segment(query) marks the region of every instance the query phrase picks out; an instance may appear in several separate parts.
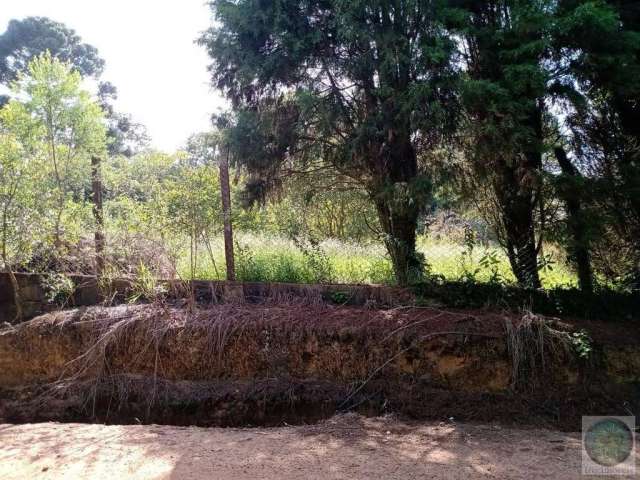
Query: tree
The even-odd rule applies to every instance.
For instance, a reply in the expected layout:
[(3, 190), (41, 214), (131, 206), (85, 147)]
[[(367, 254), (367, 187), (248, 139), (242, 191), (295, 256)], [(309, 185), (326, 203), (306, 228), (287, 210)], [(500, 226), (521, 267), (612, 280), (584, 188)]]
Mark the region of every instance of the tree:
[[(19, 73), (26, 72), (29, 63), (35, 58), (48, 51), (54, 58), (58, 58), (63, 62), (69, 62), (80, 75), (98, 78), (104, 69), (104, 60), (100, 57), (96, 48), (88, 44), (82, 43), (80, 38), (73, 29), (70, 29), (63, 24), (52, 20), (46, 17), (28, 17), (21, 20), (10, 20), (7, 29), (0, 37), (0, 84), (8, 85), (18, 77)], [(0, 106), (8, 101), (8, 97), (1, 97)]]
[(39, 187), (45, 183), (47, 175), (38, 154), (39, 145), (30, 121), (16, 109), (0, 108), (0, 258), (3, 270), (8, 273), (13, 287), (17, 322), (22, 316), (22, 310), (19, 286), (14, 272), (30, 259), (34, 245), (46, 235), (46, 222), (42, 221), (42, 201), (37, 192)]
[(591, 261), (591, 241), (589, 216), (585, 214), (583, 199), (586, 192), (585, 179), (571, 162), (564, 148), (557, 146), (553, 150), (562, 173), (556, 177), (556, 191), (565, 204), (567, 226), (569, 231), (568, 251), (570, 260), (574, 263), (578, 276), (578, 282), (581, 290), (590, 294), (593, 290), (593, 275)]
[(367, 241), (380, 235), (375, 209), (365, 192), (343, 179), (312, 172), (306, 175), (292, 176), (285, 181), (277, 197), (269, 205), (267, 210), (274, 215), (278, 225), (277, 232), (289, 236), (304, 232), (308, 237), (318, 239), (338, 239), (344, 241)]
[(219, 169), (221, 193), (221, 198), (223, 213), (224, 234), (225, 254), (226, 271), (227, 273), (226, 277), (228, 281), (235, 281), (235, 262), (233, 244), (233, 235), (230, 188), (229, 173), (229, 148), (227, 144), (225, 151), (221, 153), (221, 157), (219, 163)]
[(103, 71), (105, 62), (99, 55), (97, 49), (89, 44), (83, 43), (74, 30), (67, 27), (63, 24), (52, 20), (46, 17), (28, 17), (22, 20), (10, 20), (7, 29), (0, 37), (0, 82), (7, 84), (17, 79), (19, 73), (26, 71), (30, 62), (35, 58), (48, 51), (54, 57), (65, 63), (70, 63), (82, 76), (99, 77)]
[(39, 160), (49, 175), (48, 179), (40, 185), (39, 193), (41, 206), (46, 217), (51, 217), (53, 242), (58, 250), (62, 246), (63, 226), (63, 214), (69, 201), (84, 198), (86, 192), (90, 190), (90, 159), (92, 155), (104, 155), (106, 142), (105, 128), (101, 109), (80, 86), (81, 80), (80, 74), (71, 70), (70, 66), (46, 53), (30, 61), (27, 74), (20, 74), (12, 87), (14, 97), (3, 109), (3, 126), (23, 141), (23, 149)]
[(101, 161), (100, 157), (93, 155), (91, 158), (92, 193), (93, 213), (95, 225), (94, 238), (95, 262), (95, 274), (99, 284), (105, 268), (105, 257), (104, 253), (106, 241), (104, 230), (103, 188), (102, 177)]
[[(235, 265), (231, 200), (231, 191), (229, 175), (229, 160), (230, 152), (229, 143), (223, 132), (217, 131), (203, 132), (191, 136), (187, 142), (187, 150), (190, 163), (196, 168), (206, 167), (214, 164), (218, 165), (219, 174), (220, 198), (222, 209), (222, 216), (226, 271), (226, 280), (235, 281)], [(218, 117), (214, 116), (212, 120), (216, 124), (223, 126), (227, 120), (224, 116)], [(206, 243), (211, 253), (209, 240), (205, 237)], [(215, 266), (212, 253), (210, 258)], [(208, 201), (213, 200), (208, 195)]]
[[(4, 271), (8, 273), (11, 281), (14, 293), (14, 302), (16, 310), (16, 322), (22, 319), (22, 313), (20, 292), (13, 265), (17, 259), (12, 254), (16, 254), (22, 249), (16, 248), (20, 243), (23, 235), (28, 235), (25, 219), (28, 214), (28, 205), (23, 191), (28, 165), (25, 159), (25, 154), (15, 136), (8, 132), (0, 122), (0, 229), (0, 257)], [(7, 117), (0, 110), (0, 121), (4, 121)]]
[[(188, 229), (191, 233), (191, 270), (193, 279), (197, 265), (197, 253), (199, 240), (203, 241), (207, 249), (217, 277), (218, 273), (210, 238), (213, 229), (221, 224), (224, 232), (225, 252), (225, 260), (227, 275), (227, 280), (235, 280), (235, 265), (233, 249), (233, 233), (232, 233), (228, 160), (220, 155), (227, 154), (228, 148), (223, 152), (222, 137), (218, 131), (209, 131), (191, 135), (188, 139), (185, 150), (187, 154), (185, 167), (187, 174), (184, 178), (187, 182), (187, 196), (195, 199), (185, 202), (193, 204), (185, 210), (193, 212), (188, 222)], [(219, 168), (215, 170), (216, 163)]]
[[(567, 80), (558, 83), (557, 90), (572, 90), (566, 116), (570, 131), (569, 140), (575, 160), (593, 180), (589, 185), (589, 195), (598, 207), (603, 241), (601, 250), (611, 252), (610, 244), (613, 240), (618, 246), (617, 251), (624, 251), (622, 265), (612, 268), (616, 276), (626, 276), (631, 284), (640, 285), (640, 11), (639, 2), (624, 0), (589, 2), (578, 0), (562, 0), (558, 5), (564, 15), (555, 32), (557, 62), (564, 67)], [(607, 261), (607, 271), (616, 262)]]
[(221, 140), (220, 132), (214, 131), (196, 133), (190, 136), (187, 140), (184, 149), (187, 154), (187, 161), (191, 166), (214, 165), (218, 163), (219, 147)]
[(537, 259), (539, 246), (536, 236), (535, 217), (541, 203), (541, 173), (545, 146), (544, 129), (545, 101), (550, 74), (545, 67), (548, 51), (548, 30), (553, 21), (551, 2), (492, 1), (463, 0), (455, 3), (459, 6), (456, 31), (462, 36), (464, 49), (461, 54), (466, 66), (462, 92), (462, 97), (467, 121), (464, 129), (471, 135), (465, 146), (467, 155), (480, 182), (487, 182), (491, 187), (497, 213), (497, 231), (506, 250), (513, 272), (520, 285), (532, 288), (540, 288)]
[(198, 252), (198, 246), (203, 243), (207, 250), (214, 266), (217, 270), (211, 244), (211, 236), (221, 230), (222, 220), (222, 211), (219, 176), (217, 170), (213, 164), (203, 164), (194, 166), (184, 159), (169, 180), (165, 182), (163, 190), (166, 194), (168, 227), (178, 234), (188, 233), (190, 244), (190, 268), (191, 278), (197, 278)]
[(213, 83), (231, 99), (235, 112), (235, 123), (229, 136), (234, 158), (255, 173), (248, 190), (259, 197), (277, 186), (284, 174), (309, 168), (318, 168), (351, 179), (366, 191), (376, 208), (385, 244), (392, 260), (397, 281), (404, 285), (422, 276), (424, 259), (415, 250), (418, 213), (429, 203), (431, 187), (430, 177), (423, 161), (443, 140), (450, 131), (455, 117), (454, 68), (452, 62), (453, 42), (446, 34), (439, 20), (445, 4), (438, 0), (365, 1), (317, 0), (302, 3), (292, 0), (265, 2), (258, 0), (213, 0), (211, 4), (217, 23), (199, 39), (213, 60), (210, 70)]
[[(45, 17), (28, 17), (22, 20), (11, 20), (5, 33), (0, 36), (0, 84), (10, 85), (21, 73), (26, 73), (30, 61), (48, 51), (52, 57), (68, 64), (84, 78), (89, 77), (99, 79), (105, 67), (105, 63), (94, 46), (84, 43), (74, 30), (62, 24)], [(98, 93), (99, 102), (105, 113), (108, 129), (109, 144), (108, 148), (111, 155), (121, 154), (129, 157), (148, 146), (149, 137), (144, 126), (133, 121), (130, 115), (116, 111), (111, 103), (117, 99), (117, 88), (109, 82), (99, 82)], [(8, 101), (7, 96), (0, 98), (0, 106)]]
[(127, 157), (131, 157), (149, 146), (149, 135), (144, 125), (134, 122), (131, 115), (119, 112), (114, 108), (113, 103), (118, 97), (117, 89), (111, 82), (101, 82), (98, 86), (98, 100), (100, 105), (104, 112), (107, 124), (108, 148), (108, 153), (113, 156), (116, 155), (123, 155)]

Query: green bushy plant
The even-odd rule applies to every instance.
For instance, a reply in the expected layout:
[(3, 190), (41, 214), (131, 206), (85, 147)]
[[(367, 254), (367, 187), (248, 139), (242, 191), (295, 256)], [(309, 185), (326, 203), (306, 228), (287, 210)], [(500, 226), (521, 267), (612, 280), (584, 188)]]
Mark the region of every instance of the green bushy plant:
[(134, 303), (142, 301), (154, 302), (154, 301), (158, 300), (167, 293), (167, 289), (164, 285), (160, 284), (150, 268), (140, 262), (135, 276), (132, 281), (127, 301), (130, 303)]
[(63, 273), (50, 273), (42, 276), (42, 284), (47, 302), (61, 306), (68, 304), (75, 290), (75, 285), (72, 279)]

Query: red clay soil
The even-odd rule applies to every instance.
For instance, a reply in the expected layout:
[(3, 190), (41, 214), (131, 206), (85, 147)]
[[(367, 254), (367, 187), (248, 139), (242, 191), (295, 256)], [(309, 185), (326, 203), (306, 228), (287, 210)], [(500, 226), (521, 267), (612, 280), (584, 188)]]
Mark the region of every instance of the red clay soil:
[[(272, 378), (283, 373), (300, 378), (339, 378), (347, 382), (366, 378), (372, 369), (394, 356), (394, 361), (387, 369), (413, 373), (433, 362), (455, 362), (455, 347), (475, 345), (483, 346), (504, 337), (505, 321), (518, 323), (518, 317), (479, 311), (460, 312), (421, 308), (402, 308), (380, 310), (322, 305), (235, 305), (223, 304), (193, 311), (183, 308), (148, 305), (85, 308), (46, 314), (16, 327), (0, 331), (0, 386), (23, 386), (31, 383), (56, 381), (63, 375), (84, 379), (107, 367), (112, 374), (157, 375), (169, 380), (211, 380), (221, 378)], [(413, 343), (423, 346), (428, 342), (433, 348), (427, 359), (425, 349), (416, 352)], [(101, 348), (102, 358), (89, 358)], [(87, 361), (74, 362), (77, 357)], [(458, 370), (457, 364), (448, 369)], [(494, 375), (490, 369), (485, 374)]]
[[(542, 378), (526, 377), (532, 381), (525, 392), (511, 389), (512, 367), (505, 339), (505, 322), (517, 325), (523, 316), (478, 310), (462, 311), (416, 308), (374, 309), (301, 304), (273, 305), (224, 304), (191, 311), (187, 307), (147, 305), (87, 308), (47, 314), (21, 325), (0, 331), (0, 421), (21, 422), (53, 420), (162, 423), (184, 425), (274, 425), (314, 421), (351, 408), (372, 415), (393, 411), (417, 418), (456, 418), (479, 421), (549, 425), (565, 429), (577, 429), (581, 415), (592, 413), (621, 414), (637, 408), (638, 398), (625, 386), (620, 392), (579, 365), (561, 362), (558, 369), (548, 368)], [(597, 367), (597, 372), (612, 372), (625, 384), (637, 382), (638, 360), (629, 349), (614, 354), (615, 364)], [(606, 337), (610, 341), (630, 338), (621, 330)], [(567, 322), (566, 329), (582, 329), (580, 322)]]

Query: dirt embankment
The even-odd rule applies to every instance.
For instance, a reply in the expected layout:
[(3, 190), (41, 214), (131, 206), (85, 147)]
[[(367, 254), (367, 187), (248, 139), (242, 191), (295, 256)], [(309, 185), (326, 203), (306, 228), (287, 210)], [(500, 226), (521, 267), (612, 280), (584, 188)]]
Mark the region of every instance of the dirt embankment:
[[(417, 417), (441, 417), (547, 423), (574, 429), (581, 414), (601, 412), (614, 413), (634, 408), (631, 385), (638, 380), (638, 352), (629, 344), (595, 344), (591, 362), (578, 361), (572, 353), (565, 333), (558, 334), (545, 323), (522, 324), (524, 319), (497, 313), (444, 311), (425, 308), (402, 308), (379, 310), (350, 307), (295, 305), (220, 305), (194, 311), (181, 308), (141, 305), (105, 308), (97, 307), (52, 313), (0, 333), (0, 419), (12, 421), (99, 419), (114, 422), (150, 422), (209, 425), (273, 424), (318, 420), (342, 410), (357, 409), (366, 413), (400, 412)], [(557, 328), (574, 329), (570, 323)]]

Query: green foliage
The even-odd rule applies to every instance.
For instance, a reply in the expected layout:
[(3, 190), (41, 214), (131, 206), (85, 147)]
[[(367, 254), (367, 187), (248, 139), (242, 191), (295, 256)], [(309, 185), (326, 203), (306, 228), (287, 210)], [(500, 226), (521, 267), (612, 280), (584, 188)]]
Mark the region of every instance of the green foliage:
[(593, 293), (586, 293), (574, 288), (561, 287), (544, 290), (525, 289), (512, 284), (479, 283), (452, 281), (435, 278), (415, 286), (414, 290), (423, 303), (430, 305), (434, 304), (458, 308), (501, 308), (517, 311), (533, 311), (543, 315), (563, 315), (580, 318), (606, 320), (616, 322), (637, 321), (640, 308), (640, 298), (637, 294), (622, 292), (606, 288), (602, 288)]
[(640, 165), (638, 161), (640, 138), (640, 21), (636, 1), (598, 1), (586, 2), (566, 1), (561, 3), (567, 13), (557, 31), (557, 54), (566, 64), (566, 74), (578, 87), (567, 108), (570, 141), (579, 163), (586, 165), (590, 179), (589, 186), (585, 189), (598, 234), (593, 243), (594, 265), (600, 273), (633, 289), (640, 286)]
[(46, 300), (50, 303), (60, 306), (68, 306), (68, 303), (74, 293), (76, 287), (72, 279), (63, 273), (51, 273), (49, 274), (43, 275), (41, 283), (44, 291)]
[(498, 252), (494, 250), (486, 252), (479, 260), (479, 265), (480, 269), (486, 271), (490, 273), (489, 282), (492, 283), (500, 283), (505, 279), (500, 272), (500, 264), (501, 262), (498, 256)]
[(166, 202), (167, 226), (176, 232), (193, 232), (197, 239), (203, 232), (212, 233), (221, 228), (221, 220), (222, 210), (218, 174), (217, 170), (209, 165), (194, 168), (187, 166), (179, 165), (172, 176), (164, 182), (162, 194), (164, 202)]
[(151, 270), (145, 265), (141, 263), (138, 267), (135, 275), (132, 281), (128, 294), (127, 301), (130, 303), (134, 303), (142, 301), (153, 302), (161, 298), (167, 293), (167, 288), (159, 282), (152, 270)]
[(486, 214), (508, 255), (514, 274), (521, 285), (536, 288), (540, 286), (537, 264), (535, 203), (541, 188), (542, 157), (545, 149), (543, 126), (545, 111), (544, 101), (551, 76), (549, 58), (549, 27), (554, 21), (553, 1), (526, 2), (510, 1), (489, 1), (485, 2), (463, 1), (458, 3), (460, 13), (451, 19), (451, 27), (461, 38), (466, 69), (461, 76), (461, 97), (466, 119), (461, 126), (469, 138), (463, 145), (470, 172), (466, 186), (473, 196), (486, 195), (493, 207)]
[[(482, 248), (483, 252), (479, 256), (474, 253), (477, 249), (475, 233), (469, 226), (465, 226), (464, 247), (460, 255), (460, 264), (462, 271), (460, 280), (471, 282), (482, 281), (481, 278), (490, 283), (500, 283), (506, 281), (506, 279), (501, 272), (504, 268), (505, 259), (497, 249), (492, 249)], [(432, 275), (443, 275), (442, 271), (432, 272)]]
[(302, 239), (298, 237), (294, 237), (293, 242), (303, 255), (306, 264), (316, 279), (315, 283), (329, 283), (333, 281), (334, 273), (329, 258), (322, 248), (320, 242), (312, 237), (306, 239)]
[[(28, 17), (20, 20), (10, 20), (6, 31), (0, 37), (0, 84), (8, 86), (22, 74), (27, 74), (31, 61), (46, 53), (66, 64), (84, 78), (91, 77), (98, 79), (106, 65), (95, 47), (82, 42), (74, 30), (46, 17)], [(109, 82), (100, 82), (98, 86), (98, 94), (100, 106), (104, 111), (107, 123), (109, 141), (108, 146), (109, 153), (114, 155), (121, 154), (129, 156), (148, 145), (148, 136), (144, 127), (132, 120), (131, 116), (116, 111), (111, 103), (117, 98), (117, 88)], [(0, 106), (8, 101), (8, 97), (0, 94)]]
[(26, 257), (30, 251), (25, 244), (24, 237), (30, 233), (28, 227), (32, 222), (32, 208), (35, 206), (29, 183), (32, 177), (32, 166), (26, 159), (27, 157), (15, 135), (8, 130), (0, 122), (0, 229), (0, 252), (4, 270)]
[(590, 336), (586, 330), (583, 329), (577, 332), (573, 332), (571, 335), (571, 343), (573, 348), (575, 352), (578, 357), (584, 360), (589, 359), (592, 353), (593, 349), (593, 342)]
[(97, 49), (90, 45), (83, 43), (74, 30), (67, 27), (46, 17), (27, 17), (21, 20), (10, 20), (7, 29), (0, 37), (0, 83), (8, 83), (16, 79), (20, 73), (25, 73), (32, 60), (46, 52), (63, 62), (69, 62), (81, 75), (99, 77), (104, 67), (104, 60), (99, 57)]
[[(532, 303), (544, 313), (599, 312), (614, 308), (598, 306), (596, 297), (634, 305), (622, 292), (633, 292), (640, 283), (640, 113), (640, 16), (630, 3), (599, 0), (448, 2), (437, 0), (367, 1), (213, 0), (216, 24), (200, 39), (212, 58), (212, 78), (233, 103), (233, 112), (216, 118), (217, 129), (192, 135), (182, 151), (171, 154), (142, 149), (135, 124), (113, 111), (116, 88), (102, 82), (96, 103), (82, 87), (82, 75), (100, 74), (101, 62), (72, 32), (43, 18), (14, 22), (0, 40), (0, 72), (11, 70), (13, 99), (0, 111), (0, 212), (3, 267), (34, 269), (43, 264), (59, 269), (63, 263), (42, 261), (43, 254), (83, 257), (92, 232), (90, 158), (102, 156), (109, 275), (129, 275), (140, 283), (135, 299), (157, 297), (151, 277), (220, 278), (224, 270), (218, 159), (231, 156), (233, 219), (237, 241), (236, 262), (240, 280), (408, 284), (428, 280), (425, 289), (458, 305)], [(465, 218), (465, 229), (433, 236), (429, 216), (447, 206)], [(582, 245), (599, 296), (575, 296), (577, 252)], [(566, 151), (564, 168), (551, 152), (560, 146)], [(48, 32), (38, 45), (31, 38), (39, 31)]]
[[(380, 243), (356, 243), (333, 240), (324, 240), (319, 245), (322, 255), (322, 268), (301, 251), (291, 239), (261, 234), (236, 232), (236, 265), (238, 278), (245, 281), (289, 282), (300, 283), (365, 283), (394, 285), (395, 281), (392, 265)], [(418, 250), (431, 260), (430, 277), (446, 282), (463, 281), (465, 272), (459, 258), (465, 247), (447, 240), (436, 242), (421, 237), (418, 242)], [(464, 280), (469, 283), (513, 284), (515, 280), (505, 255), (498, 246), (475, 246), (473, 255), (469, 260), (469, 268), (478, 271), (476, 278)], [(554, 271), (541, 274), (545, 288), (573, 288), (576, 283), (575, 275), (560, 265)], [(196, 272), (196, 277), (206, 279), (221, 279), (221, 272), (214, 269), (209, 257), (201, 257)], [(183, 277), (189, 277), (190, 272), (188, 248), (183, 247), (178, 256), (178, 270)], [(224, 264), (222, 239), (218, 236), (212, 240), (212, 249), (215, 253), (214, 258), (217, 265)], [(485, 257), (494, 257), (496, 264), (490, 268), (481, 268), (480, 263)]]
[[(374, 207), (365, 193), (350, 186), (346, 178), (327, 177), (322, 171), (318, 173), (289, 178), (280, 187), (278, 197), (265, 204), (263, 209), (254, 208), (252, 212), (264, 215), (260, 230), (265, 230), (286, 236), (298, 235), (302, 232), (313, 238), (333, 238), (345, 241), (366, 241), (376, 238), (376, 230), (380, 230)], [(239, 204), (243, 199), (238, 199)]]
[(347, 292), (337, 291), (330, 293), (330, 298), (332, 302), (339, 305), (343, 305), (347, 303), (348, 302), (350, 298), (350, 294)]
[(236, 267), (238, 279), (242, 281), (252, 281), (298, 283), (331, 283), (334, 279), (333, 266), (329, 257), (321, 251), (319, 245), (309, 250), (306, 246), (296, 251), (289, 250), (297, 246), (292, 242), (288, 251), (270, 248), (266, 250), (255, 249), (256, 244), (236, 244)]
[[(46, 53), (33, 59), (26, 73), (20, 73), (12, 87), (13, 99), (0, 110), (0, 124), (2, 131), (2, 159), (14, 157), (19, 151), (19, 159), (12, 161), (12, 184), (21, 199), (14, 206), (22, 205), (22, 216), (14, 213), (11, 217), (15, 237), (19, 231), (19, 250), (28, 252), (36, 242), (52, 245), (60, 249), (65, 240), (73, 242), (90, 226), (91, 218), (85, 202), (85, 194), (90, 184), (90, 156), (105, 154), (106, 133), (100, 108), (81, 87), (81, 77), (67, 65)], [(7, 231), (12, 225), (4, 224), (2, 230)], [(23, 224), (15, 228), (18, 222)]]
[(251, 201), (264, 200), (266, 194), (278, 188), (282, 177), (292, 170), (306, 174), (318, 167), (337, 177), (349, 177), (356, 191), (366, 191), (376, 208), (384, 241), (391, 257), (398, 282), (405, 283), (421, 274), (422, 264), (415, 250), (415, 230), (418, 215), (425, 207), (430, 195), (424, 195), (424, 186), (431, 183), (418, 162), (418, 157), (433, 150), (451, 130), (455, 113), (456, 98), (452, 78), (454, 41), (446, 35), (441, 23), (444, 2), (407, 0), (399, 3), (356, 1), (315, 1), (303, 3), (287, 0), (273, 2), (217, 0), (210, 2), (217, 22), (200, 39), (214, 62), (210, 70), (213, 83), (231, 99), (236, 111), (227, 129), (226, 141), (235, 158), (253, 173), (246, 187)]

